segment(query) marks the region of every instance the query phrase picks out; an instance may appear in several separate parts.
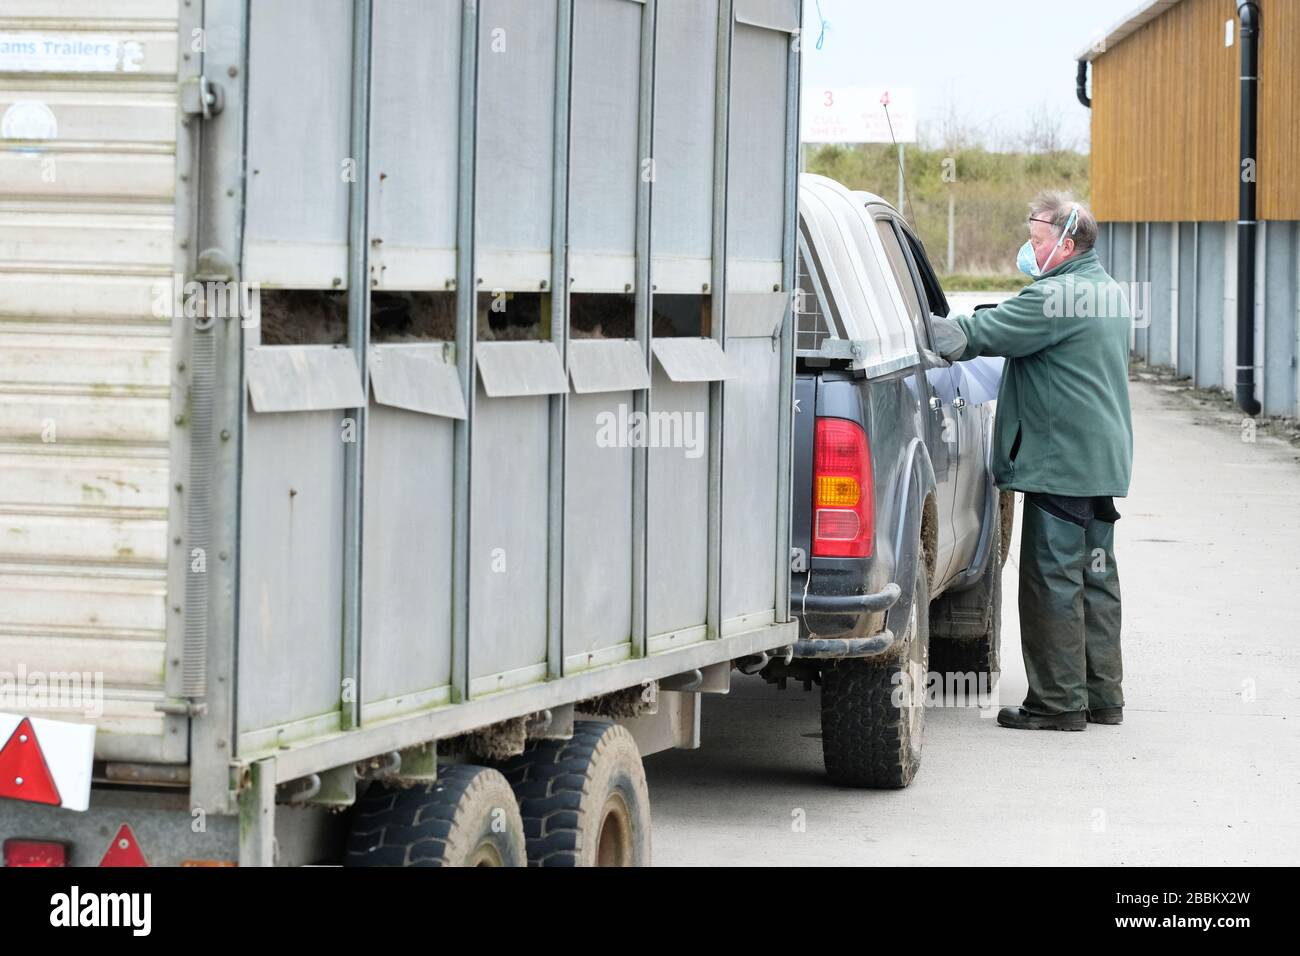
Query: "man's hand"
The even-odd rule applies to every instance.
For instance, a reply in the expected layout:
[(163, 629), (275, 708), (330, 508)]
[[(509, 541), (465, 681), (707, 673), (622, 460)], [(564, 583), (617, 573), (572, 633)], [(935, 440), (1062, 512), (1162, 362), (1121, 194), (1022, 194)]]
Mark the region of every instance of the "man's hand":
[(953, 320), (936, 315), (931, 317), (931, 325), (935, 338), (936, 351), (944, 358), (950, 361), (956, 361), (963, 355), (968, 346), (967, 336), (960, 326)]

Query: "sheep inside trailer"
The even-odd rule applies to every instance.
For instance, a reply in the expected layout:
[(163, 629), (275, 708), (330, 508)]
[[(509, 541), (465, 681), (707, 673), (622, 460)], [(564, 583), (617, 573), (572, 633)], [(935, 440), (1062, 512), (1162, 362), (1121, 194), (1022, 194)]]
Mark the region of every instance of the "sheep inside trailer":
[[(177, 272), (198, 288), (199, 316), (175, 303), (168, 357), (174, 414), (166, 434), (167, 538), (157, 550), (165, 659), (150, 697), (170, 746), (121, 750), (99, 733), (87, 811), (0, 800), (4, 835), (61, 834), (75, 864), (99, 862), (98, 833), (126, 829), (149, 863), (236, 859), (242, 864), (471, 862), (648, 862), (648, 808), (640, 755), (699, 742), (699, 695), (727, 692), (730, 670), (788, 650), (797, 633), (789, 613), (790, 448), (799, 10), (795, 0), (286, 0), (266, 3), (142, 1), (129, 9), (147, 20), (146, 43), (168, 46), (149, 88), (177, 84), (174, 180), (169, 186)], [(566, 794), (523, 799), (554, 760), (576, 760), (603, 789), (572, 832), (526, 841), (523, 824)], [(431, 848), (395, 836), (431, 806), (447, 803), (457, 824)], [(52, 641), (21, 646), (22, 663), (49, 663)], [(118, 72), (107, 80), (126, 102), (144, 80)], [(484, 813), (505, 807), (510, 826), (483, 828)], [(83, 30), (71, 7), (62, 33)]]

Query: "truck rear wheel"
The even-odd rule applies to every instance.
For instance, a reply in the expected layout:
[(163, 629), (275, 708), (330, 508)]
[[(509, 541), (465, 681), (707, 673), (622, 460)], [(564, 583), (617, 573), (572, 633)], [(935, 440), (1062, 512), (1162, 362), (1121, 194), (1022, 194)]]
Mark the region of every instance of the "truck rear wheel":
[(527, 861), (523, 825), (512, 789), (498, 770), (465, 764), (454, 764), (440, 767), (437, 781), (405, 789), (373, 783), (357, 801), (347, 844), (345, 866), (525, 866)]
[(903, 788), (911, 782), (920, 765), (924, 722), (924, 709), (928, 668), (929, 627), (928, 622), (929, 577), (923, 560), (919, 560), (907, 629), (890, 655), (882, 659), (844, 659), (823, 670), (821, 704), (823, 755), (827, 774), (832, 781), (846, 786), (875, 788)]
[(530, 866), (649, 866), (651, 825), (648, 789), (640, 754), (628, 729), (605, 721), (575, 721), (573, 737), (569, 740), (529, 742), (525, 752), (501, 766), (517, 797), (524, 824)]

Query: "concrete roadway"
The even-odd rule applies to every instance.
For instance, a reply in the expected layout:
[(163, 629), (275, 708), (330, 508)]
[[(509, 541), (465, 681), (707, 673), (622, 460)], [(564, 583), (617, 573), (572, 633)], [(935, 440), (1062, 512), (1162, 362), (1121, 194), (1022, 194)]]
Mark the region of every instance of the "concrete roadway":
[[(822, 776), (818, 695), (792, 683), (786, 692), (736, 673), (729, 696), (704, 698), (702, 749), (662, 753), (646, 760), (655, 822), (653, 855), (656, 865), (776, 864), (1215, 865), (1300, 864), (1300, 549), (1300, 451), (1273, 438), (1244, 442), (1235, 417), (1167, 385), (1133, 382), (1136, 470), (1130, 497), (1119, 502), (1116, 548), (1124, 597), (1125, 723), (1119, 727), (1090, 725), (1083, 734), (1006, 730), (977, 708), (935, 708), (928, 711), (922, 769), (909, 789), (898, 791), (857, 791), (833, 787)], [(1016, 611), (1018, 536), (1004, 575), (1002, 704), (1019, 704), (1026, 688)]]

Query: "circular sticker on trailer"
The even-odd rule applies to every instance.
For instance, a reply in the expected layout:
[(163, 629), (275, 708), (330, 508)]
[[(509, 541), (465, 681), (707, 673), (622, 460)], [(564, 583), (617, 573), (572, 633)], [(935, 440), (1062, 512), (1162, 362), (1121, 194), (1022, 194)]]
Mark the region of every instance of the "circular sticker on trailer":
[[(57, 120), (54, 113), (45, 103), (37, 101), (19, 101), (12, 104), (5, 112), (0, 122), (0, 139), (26, 141), (50, 140), (57, 138)], [(24, 152), (37, 152), (40, 150), (18, 150)]]

